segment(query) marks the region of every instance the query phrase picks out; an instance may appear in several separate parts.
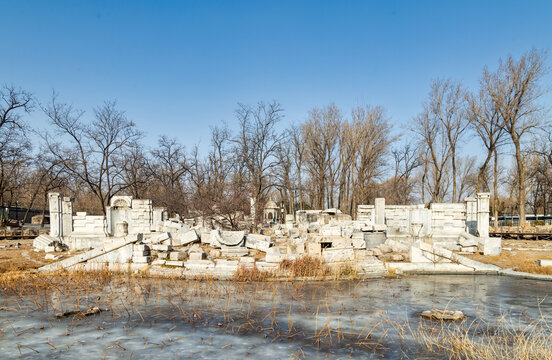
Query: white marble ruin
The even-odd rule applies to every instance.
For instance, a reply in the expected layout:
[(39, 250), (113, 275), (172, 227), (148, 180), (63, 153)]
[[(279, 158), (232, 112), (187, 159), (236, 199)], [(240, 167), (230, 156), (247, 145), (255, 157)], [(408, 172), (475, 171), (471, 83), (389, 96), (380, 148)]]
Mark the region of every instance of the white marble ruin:
[(489, 237), (489, 193), (481, 193), (460, 203), (434, 203), (427, 208), (423, 205), (386, 205), (384, 197), (375, 199), (374, 205), (358, 205), (356, 220), (336, 209), (298, 211), (294, 214), (285, 216), (286, 223), (258, 229), (259, 234), (242, 231), (231, 231), (194, 226), (194, 219), (169, 218), (165, 209), (154, 207), (151, 200), (134, 199), (129, 196), (117, 196), (112, 198), (105, 216), (78, 212), (73, 214), (73, 199), (54, 193), (49, 194), (51, 226), (49, 236), (42, 235), (35, 239), (34, 245), (39, 250), (56, 251), (66, 248), (73, 250), (90, 250), (83, 253), (47, 266), (43, 269), (49, 271), (60, 267), (91, 270), (107, 267), (114, 270), (147, 269), (153, 274), (161, 274), (170, 270), (172, 275), (189, 275), (230, 277), (240, 267), (254, 267), (264, 271), (277, 271), (282, 260), (294, 260), (304, 256), (318, 257), (332, 267), (350, 263), (363, 275), (379, 275), (391, 270), (399, 272), (419, 271), (436, 272), (494, 272), (496, 267), (482, 265), (461, 255), (480, 251), (486, 255), (499, 255), (501, 250), (501, 239)]

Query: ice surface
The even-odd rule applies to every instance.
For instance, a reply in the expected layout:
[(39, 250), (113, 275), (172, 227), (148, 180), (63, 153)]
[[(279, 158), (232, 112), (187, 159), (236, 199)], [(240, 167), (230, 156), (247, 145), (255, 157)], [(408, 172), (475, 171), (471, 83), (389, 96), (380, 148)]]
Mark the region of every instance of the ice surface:
[[(461, 310), (472, 319), (481, 319), (492, 323), (503, 316), (520, 326), (540, 317), (542, 313), (549, 314), (552, 303), (550, 283), (496, 276), (419, 276), (396, 279), (376, 279), (358, 282), (248, 284), (225, 282), (201, 282), (191, 286), (179, 281), (164, 282), (157, 280), (145, 284), (134, 281), (80, 295), (51, 293), (47, 300), (37, 301), (37, 297), (20, 298), (2, 293), (0, 301), (0, 359), (41, 358), (74, 359), (104, 358), (109, 359), (287, 359), (294, 354), (300, 359), (381, 358), (398, 359), (413, 350), (411, 337), (407, 335), (399, 342), (395, 324), (408, 324), (415, 329), (420, 321), (416, 314), (427, 309)], [(56, 319), (54, 313), (76, 307), (76, 298), (82, 306), (96, 304), (101, 307), (110, 307), (111, 311), (87, 318), (73, 317)], [(352, 344), (369, 331), (374, 342), (380, 341), (382, 346), (373, 351)], [(318, 344), (314, 338), (329, 328), (333, 329), (332, 336), (321, 336)]]

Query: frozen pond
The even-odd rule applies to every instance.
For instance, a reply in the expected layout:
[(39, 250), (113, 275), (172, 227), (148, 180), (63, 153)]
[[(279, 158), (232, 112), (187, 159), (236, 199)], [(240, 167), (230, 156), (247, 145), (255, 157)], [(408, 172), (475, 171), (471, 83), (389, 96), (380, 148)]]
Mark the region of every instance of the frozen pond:
[[(18, 294), (2, 291), (0, 297), (0, 359), (38, 358), (74, 359), (78, 358), (135, 359), (337, 359), (342, 358), (365, 359), (433, 358), (416, 344), (412, 335), (420, 325), (419, 312), (430, 309), (463, 310), (469, 321), (485, 322), (492, 326), (504, 322), (510, 327), (521, 328), (548, 315), (552, 308), (551, 283), (494, 276), (413, 276), (393, 279), (387, 278), (341, 282), (253, 283), (143, 279), (119, 279), (94, 285), (82, 284), (78, 290), (69, 290), (54, 286), (47, 290), (33, 289)], [(110, 310), (87, 318), (78, 315), (56, 318), (55, 313), (95, 305)]]

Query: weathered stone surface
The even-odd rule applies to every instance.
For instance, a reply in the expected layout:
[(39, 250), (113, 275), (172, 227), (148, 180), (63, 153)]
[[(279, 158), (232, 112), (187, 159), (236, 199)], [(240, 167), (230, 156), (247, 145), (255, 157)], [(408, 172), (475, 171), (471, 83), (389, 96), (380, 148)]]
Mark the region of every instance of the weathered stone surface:
[(246, 237), (245, 245), (247, 248), (259, 250), (265, 252), (266, 252), (271, 245), (271, 238), (270, 236), (255, 234), (248, 234)]
[(379, 257), (379, 259), (383, 261), (389, 262), (404, 261), (404, 256), (400, 254), (386, 254)]
[(490, 238), (485, 238), (483, 241), (483, 247), (484, 255), (494, 256), (498, 256), (501, 254), (501, 250), (502, 240), (500, 237), (488, 237)]
[(208, 260), (187, 260), (184, 265), (187, 269), (192, 270), (202, 270), (212, 268), (214, 268), (215, 264), (212, 261)]
[(160, 251), (164, 251), (164, 252), (168, 251), (172, 251), (173, 249), (171, 245), (167, 244), (155, 244), (153, 245), (152, 246), (153, 250)]
[(167, 260), (160, 259), (158, 259), (154, 261), (153, 260), (152, 265), (160, 266), (165, 265), (166, 261)]
[(181, 245), (182, 246), (190, 244), (194, 242), (199, 242), (199, 238), (196, 231), (193, 229), (182, 229), (177, 232), (174, 239), (174, 243), (177, 245)]
[(281, 261), (283, 252), (284, 252), (284, 249), (280, 247), (270, 247), (266, 253), (265, 262), (272, 263), (277, 263)]
[(540, 259), (535, 261), (539, 266), (544, 267), (552, 266), (552, 260), (548, 259)]
[(166, 232), (162, 232), (164, 233), (155, 234), (149, 238), (149, 243), (154, 244), (161, 244), (159, 243), (167, 244), (171, 244), (172, 240), (170, 234)]
[(411, 246), (409, 254), (409, 258), (410, 262), (415, 263), (427, 263), (434, 262), (428, 258), (429, 257), (424, 256), (423, 251), (419, 248), (415, 246)]
[(310, 223), (307, 228), (307, 232), (310, 233), (319, 233), (321, 229), (321, 228), (320, 224), (315, 222), (316, 223)]
[(393, 250), (394, 249), (390, 246), (385, 244), (381, 244), (383, 245), (378, 246), (379, 250), (383, 253), (391, 253)]
[(303, 243), (292, 243), (287, 245), (287, 254), (296, 254), (301, 255), (305, 253), (305, 244)]
[(184, 261), (167, 261), (166, 260), (165, 265), (168, 266), (183, 267), (184, 265)]
[[(353, 234), (352, 241), (352, 245), (354, 249), (366, 249), (367, 247), (366, 241), (364, 238), (364, 233), (360, 232), (362, 233), (357, 233)], [(359, 234), (361, 235), (356, 235)]]
[(463, 253), (468, 253), (472, 254), (477, 252), (478, 248), (477, 246), (471, 246), (469, 247), (462, 247), (460, 251)]
[(222, 244), (220, 245), (231, 246), (238, 246), (242, 245), (244, 239), (245, 233), (244, 231), (220, 231), (221, 239), (218, 240)]
[(248, 249), (245, 247), (231, 247), (223, 246), (221, 249), (221, 255), (227, 257), (240, 257), (248, 255), (249, 253)]
[(322, 256), (326, 262), (338, 262), (349, 261), (354, 260), (354, 251), (352, 245), (351, 247), (339, 248), (327, 248), (322, 250)]
[(190, 260), (201, 260), (205, 259), (206, 255), (204, 252), (190, 252), (189, 257)]
[(146, 250), (139, 251), (135, 250), (133, 252), (133, 257), (149, 256), (150, 254), (150, 250), (148, 249)]
[(133, 248), (135, 252), (136, 251), (149, 251), (149, 247), (147, 245), (143, 244), (134, 244)]
[(240, 257), (239, 260), (240, 263), (255, 263), (255, 258), (251, 257), (247, 257), (243, 256), (245, 257)]
[(435, 310), (426, 310), (419, 315), (430, 320), (458, 321), (462, 320), (466, 318), (462, 311)]
[(317, 242), (307, 242), (306, 245), (306, 253), (311, 256), (321, 256), (322, 249), (321, 248), (321, 244)]
[(159, 252), (158, 254), (158, 258), (161, 259), (165, 259), (169, 257), (169, 252)]
[(146, 264), (152, 261), (150, 256), (133, 256), (132, 261), (134, 262), (132, 263)]
[(209, 253), (210, 256), (216, 258), (220, 257), (222, 253), (221, 254), (221, 250), (217, 249), (212, 249)]
[(169, 257), (171, 261), (178, 261), (183, 260), (185, 259), (187, 254), (185, 252), (173, 251), (174, 252), (170, 252), (170, 256)]

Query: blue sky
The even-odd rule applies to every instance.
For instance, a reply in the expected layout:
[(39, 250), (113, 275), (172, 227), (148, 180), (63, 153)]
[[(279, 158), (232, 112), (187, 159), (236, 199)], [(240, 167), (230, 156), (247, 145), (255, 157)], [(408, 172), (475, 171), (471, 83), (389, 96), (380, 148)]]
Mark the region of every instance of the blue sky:
[[(323, 106), (333, 102), (347, 112), (355, 105), (384, 105), (398, 132), (419, 112), (428, 92), (431, 79), (449, 77), (461, 81), (469, 88), (475, 87), (484, 66), (496, 67), (499, 58), (512, 54), (516, 56), (533, 48), (552, 49), (552, 2), (546, 1), (189, 1), (0, 1), (1, 29), (0, 83), (15, 84), (32, 92), (45, 102), (54, 88), (62, 99), (86, 110), (91, 118), (93, 107), (109, 99), (116, 99), (119, 105), (147, 136), (147, 143), (153, 145), (159, 135), (166, 134), (177, 138), (189, 148), (199, 141), (204, 148), (209, 140), (209, 127), (225, 121), (233, 128), (235, 124), (233, 113), (237, 103), (278, 100), (286, 111), (285, 125), (303, 121), (312, 106)], [(34, 126), (44, 126), (44, 118), (38, 111), (28, 119)], [(552, 85), (550, 73), (546, 78), (546, 85)]]

